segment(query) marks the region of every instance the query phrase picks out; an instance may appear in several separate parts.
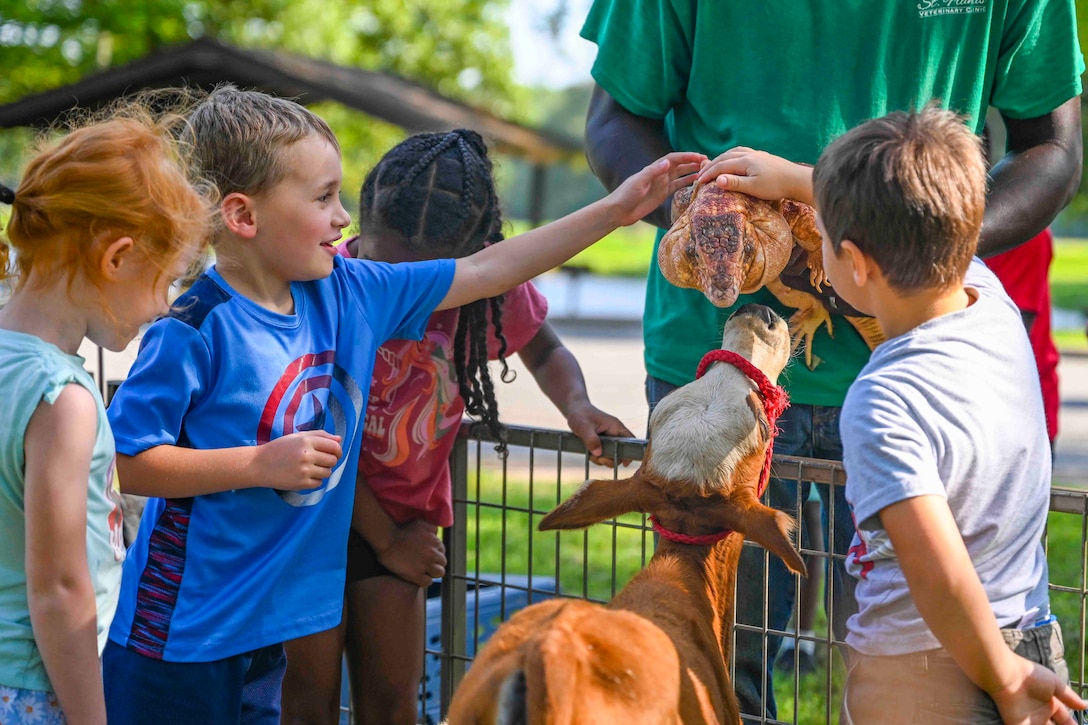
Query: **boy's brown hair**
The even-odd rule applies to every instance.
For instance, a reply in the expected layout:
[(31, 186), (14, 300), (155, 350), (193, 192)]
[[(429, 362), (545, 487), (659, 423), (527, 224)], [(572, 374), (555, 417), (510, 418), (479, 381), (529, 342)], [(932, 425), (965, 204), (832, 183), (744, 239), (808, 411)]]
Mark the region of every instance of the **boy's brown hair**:
[(863, 123), (835, 140), (825, 149), (813, 171), (814, 196), (823, 226), (837, 255), (843, 240), (850, 240), (877, 263), (890, 285), (905, 292), (947, 287), (962, 280), (977, 246), (985, 207), (986, 169), (980, 141), (956, 114), (930, 104), (918, 112), (897, 112)]
[(339, 154), (340, 147), (334, 134), (325, 121), (296, 102), (255, 91), (241, 90), (230, 84), (223, 84), (215, 89), (199, 102), (189, 115), (189, 128), (193, 136), (193, 146), (204, 175), (214, 183), (223, 197), (233, 193), (257, 194), (267, 190), (283, 179), (288, 170), (283, 163), (283, 151), (295, 143), (312, 135), (324, 138)]

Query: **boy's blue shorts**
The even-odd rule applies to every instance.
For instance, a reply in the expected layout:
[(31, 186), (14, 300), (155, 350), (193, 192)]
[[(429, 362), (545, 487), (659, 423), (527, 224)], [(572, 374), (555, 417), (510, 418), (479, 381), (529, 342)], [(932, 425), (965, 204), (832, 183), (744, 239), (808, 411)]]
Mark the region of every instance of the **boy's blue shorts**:
[(279, 725), (281, 689), (287, 658), (282, 644), (272, 645), (224, 659), (205, 663), (178, 663), (149, 658), (110, 640), (102, 655), (103, 674), (108, 721), (112, 725), (182, 725), (226, 723), (245, 725)]

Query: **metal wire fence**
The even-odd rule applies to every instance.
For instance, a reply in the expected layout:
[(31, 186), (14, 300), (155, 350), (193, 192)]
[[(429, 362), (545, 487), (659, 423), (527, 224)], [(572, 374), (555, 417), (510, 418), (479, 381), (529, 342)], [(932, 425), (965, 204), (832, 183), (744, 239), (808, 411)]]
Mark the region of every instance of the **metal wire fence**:
[[(643, 515), (629, 515), (577, 532), (537, 532), (539, 520), (588, 478), (623, 477), (629, 473), (618, 460), (640, 461), (646, 442), (634, 439), (608, 439), (605, 450), (618, 464), (611, 469), (590, 465), (581, 441), (567, 432), (519, 427), (509, 429), (510, 456), (500, 461), (487, 434), (466, 424), (451, 458), (456, 525), (444, 532), (449, 570), (429, 603), (425, 677), (420, 689), (420, 722), (439, 723), (457, 686), (476, 653), (496, 627), (526, 605), (557, 596), (606, 602), (651, 559), (654, 548), (653, 534)], [(792, 641), (796, 652), (805, 640), (815, 645), (814, 668), (805, 667), (797, 656), (784, 666), (782, 660), (760, 682), (764, 701), (771, 690), (778, 704), (776, 719), (762, 714), (744, 720), (753, 723), (836, 723), (844, 673), (841, 642), (833, 635), (835, 576), (826, 576), (813, 633), (801, 634), (795, 619), (783, 629), (770, 628), (765, 614), (761, 621), (736, 623), (733, 636), (759, 636), (765, 658), (779, 638)], [(1073, 687), (1085, 693), (1086, 569), (1088, 565), (1088, 492), (1055, 488), (1046, 539), (1052, 606), (1063, 626)], [(846, 482), (844, 470), (835, 462), (776, 455), (774, 474), (785, 481), (809, 484), (796, 486), (794, 517), (800, 519), (809, 486), (824, 487), (824, 499), (833, 509), (835, 497), (826, 495)], [(830, 571), (844, 559), (844, 552), (828, 552), (820, 536), (805, 536), (800, 549), (811, 571)], [(823, 517), (827, 541), (834, 541), (834, 511)], [(793, 610), (798, 610), (802, 595), (799, 586), (793, 596)], [(766, 574), (760, 584), (766, 603), (768, 590)]]

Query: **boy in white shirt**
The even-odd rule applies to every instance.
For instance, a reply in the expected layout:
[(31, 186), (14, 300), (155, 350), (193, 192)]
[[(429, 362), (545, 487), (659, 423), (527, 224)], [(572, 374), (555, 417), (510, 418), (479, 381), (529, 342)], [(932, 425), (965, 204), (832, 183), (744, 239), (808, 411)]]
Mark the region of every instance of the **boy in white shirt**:
[(887, 337), (848, 391), (841, 420), (847, 495), (858, 529), (846, 563), (857, 582), (859, 612), (848, 621), (849, 666), (841, 722), (1075, 723), (1069, 709), (1087, 706), (1069, 687), (1060, 629), (1049, 609), (1047, 566), (1042, 543), (1050, 490), (1050, 453), (1037, 374), (1019, 313), (996, 279), (974, 255), (982, 226), (987, 174), (978, 140), (953, 113), (930, 106), (917, 113), (899, 112), (861, 124), (828, 146), (813, 169), (748, 149), (733, 149), (706, 165), (699, 180), (770, 199), (788, 197), (816, 204), (823, 241), (823, 264), (837, 295), (879, 321)]

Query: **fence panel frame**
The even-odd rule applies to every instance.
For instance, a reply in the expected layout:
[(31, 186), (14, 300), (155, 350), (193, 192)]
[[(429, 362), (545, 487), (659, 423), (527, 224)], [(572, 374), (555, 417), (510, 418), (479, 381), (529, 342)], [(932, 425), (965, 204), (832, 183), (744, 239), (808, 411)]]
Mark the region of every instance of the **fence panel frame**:
[[(466, 640), (469, 635), (467, 593), (472, 577), (468, 570), (469, 506), (475, 507), (477, 532), (480, 518), (479, 486), (481, 457), (488, 454), (482, 446), (495, 441), (487, 431), (467, 420), (462, 425), (451, 459), (455, 523), (445, 534), (449, 564), (443, 582), (442, 652), (427, 652), (442, 659), (441, 712), (445, 717), (450, 700), (472, 659), (467, 653)], [(1079, 516), (1081, 520), (1081, 571), (1079, 587), (1049, 585), (1052, 591), (1066, 591), (1080, 596), (1080, 635), (1077, 642), (1066, 641), (1067, 655), (1075, 653), (1080, 666), (1070, 668), (1072, 684), (1081, 693), (1085, 693), (1085, 630), (1088, 570), (1088, 492), (1053, 488), (1050, 499), (1050, 511)], [(511, 448), (529, 448), (529, 528), (547, 510), (537, 510), (535, 493), (539, 493), (538, 451), (555, 451), (557, 458), (555, 482), (558, 502), (563, 453), (586, 456), (585, 448), (579, 439), (568, 432), (522, 426), (508, 426), (508, 442)], [(785, 479), (837, 486), (845, 485), (846, 475), (841, 462), (782, 455), (775, 455), (772, 475)], [(617, 462), (612, 471), (613, 478), (621, 475), (618, 460), (642, 461), (647, 441), (635, 438), (603, 438), (605, 449)], [(471, 498), (468, 492), (470, 451), (469, 446), (474, 444), (476, 449), (477, 497)], [(829, 621), (826, 632), (816, 632), (814, 641), (829, 650), (845, 646), (831, 635)], [(797, 631), (770, 631), (764, 618), (763, 628), (753, 628), (762, 634), (766, 653), (766, 637), (773, 635), (798, 639)], [(612, 596), (616, 593), (616, 538), (619, 528), (629, 525), (613, 522)], [(832, 716), (832, 673), (828, 666), (826, 681), (826, 716), (829, 723)], [(505, 546), (507, 468), (504, 460), (502, 467), (503, 477), (502, 502), (498, 507), (503, 510), (503, 542)], [(800, 680), (795, 671), (793, 717), (797, 719)], [(530, 536), (529, 593), (538, 592), (533, 586), (532, 541)], [(801, 554), (818, 554), (830, 559), (843, 556), (801, 548)], [(560, 592), (558, 596), (589, 599), (584, 588), (580, 593)], [(559, 543), (556, 539), (556, 583), (559, 579)], [(505, 559), (499, 586), (506, 586)], [(754, 722), (790, 722), (763, 718)], [(502, 620), (509, 619), (504, 600)], [(643, 550), (643, 567), (650, 558)], [(476, 573), (478, 577), (480, 563), (476, 556)], [(591, 473), (586, 457), (586, 475)], [(590, 566), (586, 555), (584, 567)], [(479, 616), (477, 600), (476, 622)]]

